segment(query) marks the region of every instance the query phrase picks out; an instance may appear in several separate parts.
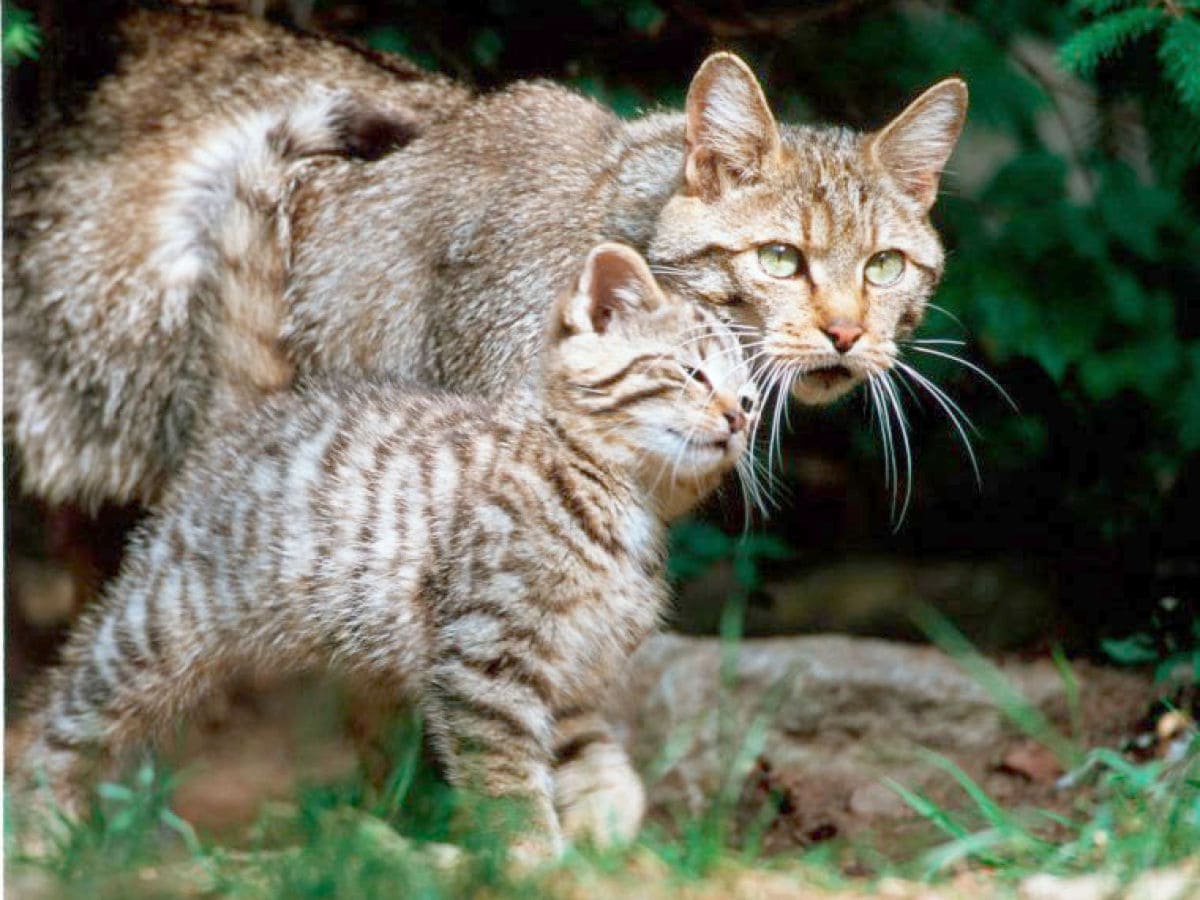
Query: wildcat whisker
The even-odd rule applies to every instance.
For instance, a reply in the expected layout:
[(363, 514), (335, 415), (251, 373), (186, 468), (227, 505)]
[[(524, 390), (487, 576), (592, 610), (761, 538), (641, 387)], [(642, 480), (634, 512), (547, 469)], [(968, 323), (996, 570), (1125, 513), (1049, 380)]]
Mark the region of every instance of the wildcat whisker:
[(956, 363), (965, 367), (978, 375), (998, 391), (1012, 409), (1016, 412), (1020, 412), (1018, 405), (1008, 392), (1004, 389), (996, 379), (979, 366), (954, 354), (926, 347), (912, 346), (913, 351), (920, 352), (940, 357)]
[(981, 435), (970, 416), (965, 413), (960, 404), (956, 401), (939, 385), (907, 363), (896, 360), (897, 370), (905, 373), (930, 394), (946, 402), (955, 414), (977, 438)]
[(890, 373), (885, 371), (880, 373), (880, 387), (894, 410), (904, 452), (905, 464), (904, 498), (898, 517), (894, 517), (894, 531), (898, 531), (902, 525), (911, 501), (913, 480), (913, 456), (908, 433), (909, 427), (901, 402)]
[(886, 489), (891, 491), (894, 481), (894, 459), (892, 451), (890, 424), (887, 411), (880, 396), (880, 390), (876, 382), (873, 378), (868, 380), (867, 385), (871, 402), (871, 407), (875, 414), (876, 423), (879, 427), (884, 459), (884, 484)]
[(897, 372), (905, 374), (917, 384), (925, 389), (944, 410), (955, 428), (968, 455), (978, 487), (982, 488), (982, 476), (976, 455), (967, 430), (958, 417), (962, 416), (967, 426), (978, 433), (973, 424), (959, 406), (940, 388), (911, 366), (896, 359)]
[(946, 316), (956, 323), (963, 332), (969, 331), (960, 318), (952, 312), (937, 304), (927, 301), (925, 305), (929, 309), (940, 313)]

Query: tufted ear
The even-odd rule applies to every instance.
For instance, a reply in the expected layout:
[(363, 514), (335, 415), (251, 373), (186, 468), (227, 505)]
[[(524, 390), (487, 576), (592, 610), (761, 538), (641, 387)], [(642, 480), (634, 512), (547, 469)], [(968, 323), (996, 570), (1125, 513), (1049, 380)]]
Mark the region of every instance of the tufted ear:
[(965, 119), (968, 102), (967, 84), (959, 78), (948, 78), (930, 87), (889, 124), (871, 138), (867, 148), (871, 159), (928, 209), (935, 201), (940, 177), (960, 135)]
[(732, 53), (722, 52), (708, 56), (692, 80), (686, 102), (686, 138), (685, 183), (691, 192), (706, 200), (714, 199), (730, 185), (753, 182), (760, 176), (764, 161), (777, 152), (781, 143), (779, 131), (758, 81), (747, 65)]
[(559, 319), (566, 332), (575, 334), (589, 332), (604, 334), (615, 319), (659, 308), (665, 299), (645, 261), (637, 252), (620, 243), (602, 243), (589, 253), (575, 290), (564, 299)]

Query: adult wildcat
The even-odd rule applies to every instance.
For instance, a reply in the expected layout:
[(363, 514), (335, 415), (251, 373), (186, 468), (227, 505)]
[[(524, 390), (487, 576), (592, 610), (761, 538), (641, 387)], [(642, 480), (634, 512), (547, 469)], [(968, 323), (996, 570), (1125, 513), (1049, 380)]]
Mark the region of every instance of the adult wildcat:
[[(370, 163), (324, 155), (280, 169), (289, 189), (291, 315), (283, 334), (300, 370), (354, 376), (392, 374), (498, 398), (529, 377), (541, 346), (546, 302), (589, 248), (602, 240), (622, 240), (644, 253), (670, 288), (752, 329), (755, 361), (805, 403), (826, 403), (894, 361), (897, 340), (916, 326), (941, 273), (944, 253), (927, 216), (966, 113), (966, 85), (954, 78), (933, 86), (881, 131), (864, 135), (840, 128), (778, 126), (753, 75), (738, 58), (721, 52), (707, 59), (691, 83), (685, 110), (626, 121), (565, 87), (532, 81), (469, 102), (453, 93), (450, 113), (433, 117), (407, 147)], [(180, 188), (197, 152), (237, 160), (237, 143), (220, 143), (244, 108), (190, 122), (187, 141), (117, 118), (140, 139), (109, 160), (69, 156), (59, 167), (30, 162), (32, 176), (15, 180), (5, 278), (5, 419), (26, 488), (54, 500), (151, 501), (180, 463), (211, 390), (210, 350), (196, 324), (195, 290), (212, 265), (177, 242), (178, 226), (207, 201)], [(135, 255), (113, 250), (132, 241), (104, 239), (117, 212), (135, 237)], [(148, 64), (136, 62), (104, 87), (119, 96)], [(331, 130), (351, 131), (363, 111), (358, 96)], [(102, 132), (108, 120), (97, 114), (74, 127)], [(148, 181), (154, 188), (142, 202), (132, 188)], [(54, 230), (36, 225), (56, 217)]]

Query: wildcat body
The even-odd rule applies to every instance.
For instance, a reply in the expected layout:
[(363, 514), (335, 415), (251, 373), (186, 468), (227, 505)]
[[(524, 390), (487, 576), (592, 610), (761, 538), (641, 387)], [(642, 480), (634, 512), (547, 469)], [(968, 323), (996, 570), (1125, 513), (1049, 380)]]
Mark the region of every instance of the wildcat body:
[[(286, 168), (290, 315), (282, 333), (301, 372), (397, 376), (498, 398), (534, 376), (547, 304), (587, 249), (601, 240), (621, 240), (646, 255), (672, 289), (752, 329), (756, 354), (803, 402), (826, 403), (892, 362), (897, 339), (915, 327), (942, 268), (942, 250), (926, 216), (966, 111), (965, 86), (953, 78), (933, 88), (877, 134), (777, 125), (752, 73), (730, 54), (715, 54), (695, 76), (683, 114), (657, 113), (627, 122), (565, 87), (530, 81), (476, 100), (437, 81), (429, 88), (435, 101), (411, 145), (370, 163), (325, 152)], [(27, 489), (54, 500), (151, 500), (177, 465), (206, 409), (213, 376), (208, 345), (192, 318), (194, 291), (207, 261), (188, 272), (178, 266), (171, 222), (180, 215), (178, 182), (192, 163), (189, 140), (217, 141), (231, 116), (224, 112), (195, 119), (199, 131), (172, 145), (153, 181), (164, 200), (149, 210), (160, 238), (130, 265), (112, 266), (114, 253), (87, 242), (109, 218), (103, 190), (68, 217), (57, 239), (26, 228), (7, 258), (6, 301), (6, 423)], [(27, 224), (75, 173), (50, 170), (17, 192)], [(899, 251), (908, 263), (897, 283), (878, 288), (863, 279), (870, 260), (883, 249)], [(767, 245), (788, 246), (803, 263), (787, 278), (766, 274), (756, 254)], [(350, 106), (335, 131), (356, 134), (370, 107)], [(143, 179), (104, 164), (92, 176), (122, 187)], [(156, 154), (163, 137), (146, 130), (144, 149)], [(67, 153), (68, 166), (81, 165), (82, 155)], [(103, 116), (84, 128), (103, 131)], [(137, 166), (138, 151), (121, 156)]]
[[(216, 326), (228, 376), (214, 402), (218, 415), (128, 552), (126, 565), (101, 605), (88, 613), (31, 703), (16, 774), (26, 789), (45, 778), (55, 801), (78, 813), (94, 764), (112, 763), (166, 728), (236, 671), (335, 668), (373, 696), (416, 698), (452, 781), (530, 804), (535, 852), (557, 852), (564, 834), (631, 837), (642, 818), (641, 785), (597, 712), (629, 653), (656, 627), (667, 597), (663, 579), (665, 522), (692, 507), (716, 485), (745, 447), (757, 395), (735, 337), (709, 313), (660, 292), (644, 263), (629, 249), (608, 243), (592, 251), (577, 289), (556, 304), (537, 388), (498, 405), (376, 381), (311, 380), (286, 393), (268, 354), (248, 352), (246, 318), (281, 280), (271, 267)], [(221, 227), (254, 231), (253, 216)]]
[[(777, 125), (751, 72), (729, 53), (709, 58), (693, 81), (685, 114), (656, 113), (626, 123), (589, 99), (551, 83), (525, 83), (474, 101), (450, 120), (433, 125), (403, 151), (366, 168), (319, 160), (323, 177), (307, 179), (291, 199), (294, 252), (289, 288), (291, 317), (284, 332), (300, 366), (337, 372), (382, 366), (408, 377), (497, 398), (530, 376), (540, 345), (544, 295), (597, 240), (615, 239), (642, 250), (664, 283), (752, 330), (765, 368), (774, 362), (794, 376), (793, 391), (802, 402), (826, 403), (890, 364), (897, 340), (914, 330), (943, 269), (943, 249), (928, 219), (939, 173), (957, 137), (966, 103), (963, 83), (953, 78), (934, 87), (884, 131), (869, 136), (844, 129)], [(880, 289), (864, 280), (864, 268), (874, 253), (897, 248), (909, 262), (899, 281)], [(794, 277), (777, 278), (763, 271), (756, 251), (772, 243), (801, 249), (803, 260)], [(829, 329), (841, 323), (859, 324), (862, 333), (848, 349), (839, 349)], [(329, 303), (349, 287), (358, 299), (354, 304)], [(362, 236), (348, 254), (342, 239), (354, 229)]]
[(240, 133), (256, 120), (299, 117), (316, 108), (326, 120), (313, 125), (328, 136), (293, 148), (281, 146), (273, 181), (286, 186), (297, 155), (334, 154), (364, 163), (400, 146), (431, 122), (449, 115), (471, 97), (468, 89), (394, 57), (370, 53), (240, 16), (193, 9), (140, 10), (123, 17), (116, 30), (117, 70), (99, 83), (80, 110), (65, 114), (49, 111), (43, 124), (19, 142), (6, 188), (4, 259), (4, 361), (6, 438), (17, 448), (24, 487), (50, 502), (151, 502), (182, 460), (194, 427), (203, 417), (214, 372), (196, 295), (207, 265), (180, 243), (181, 221), (204, 217), (214, 201), (189, 189), (188, 178), (198, 159), (226, 158), (235, 167), (249, 150)]

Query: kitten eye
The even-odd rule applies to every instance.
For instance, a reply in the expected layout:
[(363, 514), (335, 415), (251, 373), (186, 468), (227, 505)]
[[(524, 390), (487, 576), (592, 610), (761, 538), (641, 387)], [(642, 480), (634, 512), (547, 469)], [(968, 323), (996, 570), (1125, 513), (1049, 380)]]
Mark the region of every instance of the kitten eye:
[(864, 270), (865, 277), (872, 284), (878, 286), (888, 286), (897, 282), (905, 270), (906, 262), (904, 254), (896, 250), (886, 250), (875, 254), (868, 260)]
[(682, 367), (685, 374), (688, 378), (706, 386), (711, 385), (707, 376), (700, 368), (684, 365)]
[(791, 278), (801, 271), (803, 259), (799, 250), (794, 247), (784, 244), (775, 243), (761, 246), (758, 250), (758, 257), (761, 267), (767, 274), (777, 278)]

